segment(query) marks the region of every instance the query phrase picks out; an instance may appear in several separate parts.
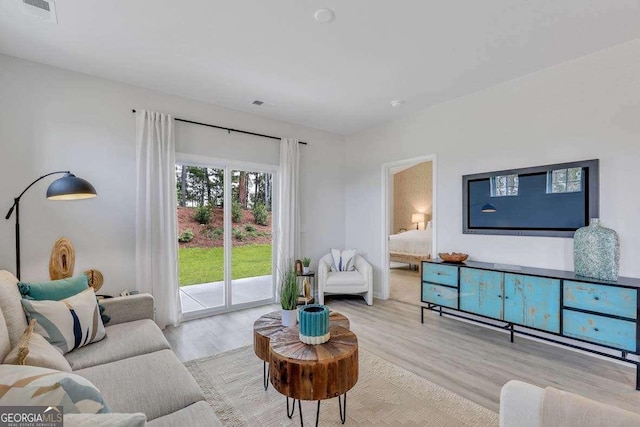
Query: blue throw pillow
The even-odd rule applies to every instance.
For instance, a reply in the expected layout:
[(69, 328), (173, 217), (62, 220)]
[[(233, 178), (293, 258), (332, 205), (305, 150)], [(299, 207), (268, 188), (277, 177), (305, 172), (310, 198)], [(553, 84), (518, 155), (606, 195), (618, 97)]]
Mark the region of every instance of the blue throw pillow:
[(57, 301), (68, 298), (85, 290), (89, 287), (87, 275), (80, 275), (75, 277), (45, 282), (19, 282), (18, 287), (23, 298), (35, 300), (52, 300)]

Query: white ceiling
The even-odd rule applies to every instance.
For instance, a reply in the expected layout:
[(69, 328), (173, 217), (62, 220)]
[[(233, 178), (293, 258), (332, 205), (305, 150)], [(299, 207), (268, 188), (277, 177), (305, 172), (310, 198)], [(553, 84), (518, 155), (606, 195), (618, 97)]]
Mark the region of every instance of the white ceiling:
[[(346, 135), (491, 86), (640, 36), (640, 0), (309, 0), (56, 0), (58, 25), (39, 22), (21, 12), (22, 0), (0, 0), (0, 52), (11, 55), (261, 115)], [(324, 7), (334, 9), (337, 18), (331, 24), (318, 24), (313, 19), (314, 10)], [(396, 98), (407, 101), (400, 109), (393, 109), (389, 103)], [(249, 105), (255, 98), (266, 102), (261, 108)]]

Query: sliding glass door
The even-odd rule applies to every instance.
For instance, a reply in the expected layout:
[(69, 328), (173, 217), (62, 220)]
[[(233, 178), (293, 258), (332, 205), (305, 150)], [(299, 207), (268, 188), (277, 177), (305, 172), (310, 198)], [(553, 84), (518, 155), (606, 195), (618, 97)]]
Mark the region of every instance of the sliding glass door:
[(232, 221), (231, 256), (231, 271), (232, 275), (231, 286), (232, 304), (238, 304), (249, 303), (257, 301), (273, 299), (272, 212), (272, 174), (267, 172), (261, 172), (242, 170), (232, 170), (232, 196), (231, 217)]
[(182, 162), (176, 165), (176, 176), (178, 200), (179, 273), (182, 307), (185, 320), (227, 310), (274, 302), (274, 251), (272, 225), (274, 218), (273, 205), (275, 171), (273, 167), (256, 165), (249, 167), (239, 167), (230, 162), (219, 164), (201, 164)]

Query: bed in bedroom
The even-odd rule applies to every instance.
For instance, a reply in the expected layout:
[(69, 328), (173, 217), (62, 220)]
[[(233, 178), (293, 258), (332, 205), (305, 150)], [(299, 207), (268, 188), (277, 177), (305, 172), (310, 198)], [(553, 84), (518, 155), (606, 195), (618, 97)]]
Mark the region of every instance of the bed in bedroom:
[(432, 230), (429, 226), (426, 230), (411, 230), (389, 236), (389, 249), (390, 261), (392, 261), (417, 265), (420, 273), (421, 271), (421, 261), (431, 259), (432, 239)]

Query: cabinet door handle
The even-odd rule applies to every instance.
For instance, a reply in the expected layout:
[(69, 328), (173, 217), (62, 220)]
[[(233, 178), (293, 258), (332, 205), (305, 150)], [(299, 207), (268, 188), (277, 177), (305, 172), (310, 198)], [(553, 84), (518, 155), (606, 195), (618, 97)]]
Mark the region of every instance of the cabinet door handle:
[(594, 328), (594, 331), (597, 332), (600, 330), (598, 328)]
[(508, 296), (504, 295), (506, 296), (503, 298), (508, 299)]
[(499, 294), (497, 297), (500, 298), (503, 296)]
[(437, 297), (441, 297), (441, 295), (439, 294), (437, 294)]
[(600, 299), (598, 296), (595, 296), (594, 298), (596, 301)]

